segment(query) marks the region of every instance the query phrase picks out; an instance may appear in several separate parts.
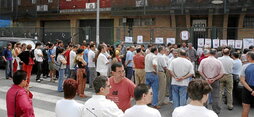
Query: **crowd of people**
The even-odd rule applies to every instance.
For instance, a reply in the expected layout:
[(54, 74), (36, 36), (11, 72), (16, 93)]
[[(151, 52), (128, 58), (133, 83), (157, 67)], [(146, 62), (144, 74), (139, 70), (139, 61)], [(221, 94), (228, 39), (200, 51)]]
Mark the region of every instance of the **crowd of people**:
[[(130, 117), (137, 116), (146, 116), (161, 117), (160, 113), (157, 109), (169, 102), (173, 104), (174, 112), (172, 113), (173, 117), (186, 117), (186, 115), (193, 115), (202, 117), (209, 116), (216, 117), (220, 114), (224, 95), (226, 98), (227, 110), (233, 110), (233, 95), (240, 81), (243, 84), (242, 99), (243, 106), (242, 117), (247, 117), (254, 100), (254, 51), (254, 46), (250, 46), (249, 49), (239, 50), (229, 47), (220, 47), (216, 49), (207, 47), (197, 51), (190, 43), (159, 45), (148, 44), (146, 49), (144, 45), (140, 45), (134, 44), (128, 47), (123, 43), (113, 46), (102, 43), (97, 46), (92, 41), (88, 43), (85, 40), (82, 45), (70, 43), (69, 42), (66, 47), (60, 39), (55, 43), (48, 42), (44, 45), (38, 42), (33, 50), (32, 46), (18, 43), (13, 46), (10, 42), (4, 50), (2, 56), (6, 63), (6, 79), (13, 79), (14, 84), (7, 94), (7, 105), (8, 115), (18, 114), (23, 115), (20, 109), (17, 108), (13, 109), (13, 103), (23, 109), (23, 106), (13, 102), (12, 96), (20, 99), (19, 95), (28, 95), (20, 97), (31, 100), (32, 94), (27, 89), (32, 87), (29, 84), (33, 67), (34, 65), (37, 69), (36, 83), (44, 80), (40, 76), (50, 77), (52, 83), (58, 80), (58, 87), (57, 91), (64, 92), (64, 98), (56, 103), (56, 115), (59, 117), (65, 117), (74, 116), (78, 117), (85, 116), (85, 117), (120, 116)], [(80, 104), (73, 100), (76, 95), (82, 98), (88, 97), (84, 93), (87, 82), (90, 88), (94, 88), (96, 95), (93, 95), (84, 105)], [(211, 103), (213, 112), (205, 108)], [(130, 104), (133, 98), (137, 101), (135, 105)], [(30, 107), (27, 114), (34, 115)], [(187, 104), (188, 96), (192, 102)], [(30, 101), (26, 105), (33, 105)], [(165, 102), (167, 95), (169, 101)], [(21, 87), (22, 90), (15, 91)], [(28, 93), (21, 93), (26, 91)], [(19, 76), (23, 77), (17, 78)]]

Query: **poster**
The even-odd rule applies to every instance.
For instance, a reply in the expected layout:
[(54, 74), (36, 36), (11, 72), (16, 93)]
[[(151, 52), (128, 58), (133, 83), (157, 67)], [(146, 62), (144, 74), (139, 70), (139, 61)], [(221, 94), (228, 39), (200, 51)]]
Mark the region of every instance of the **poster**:
[(227, 40), (220, 40), (220, 46), (227, 46)]
[(187, 31), (181, 31), (180, 36), (182, 40), (188, 40), (190, 36), (190, 33)]
[(168, 43), (175, 44), (175, 38), (167, 38), (167, 45)]
[(155, 43), (158, 44), (163, 44), (164, 42), (163, 43), (163, 38), (161, 37), (156, 37), (155, 39)]
[(138, 36), (137, 37), (137, 42), (138, 44), (143, 43), (143, 37), (144, 36), (140, 35)]
[(228, 45), (229, 47), (233, 47), (234, 49), (234, 42), (236, 41), (232, 40), (228, 40)]
[(198, 47), (204, 47), (204, 38), (198, 38)]
[(207, 39), (206, 37), (205, 42), (205, 46), (207, 47), (211, 47), (211, 39)]
[(219, 43), (220, 40), (218, 39), (213, 39), (213, 48), (218, 48), (220, 46)]
[(238, 49), (242, 49), (242, 40), (235, 40), (235, 48)]
[(125, 43), (133, 43), (133, 37), (125, 37)]
[(254, 39), (252, 38), (244, 38), (243, 41), (243, 48), (249, 48), (249, 46), (254, 45)]

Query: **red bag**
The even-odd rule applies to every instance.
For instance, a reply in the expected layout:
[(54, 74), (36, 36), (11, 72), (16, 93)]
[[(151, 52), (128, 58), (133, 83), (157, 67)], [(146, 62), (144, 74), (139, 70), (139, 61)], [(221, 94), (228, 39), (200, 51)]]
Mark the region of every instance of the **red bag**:
[(33, 59), (30, 57), (29, 58), (29, 63), (27, 64), (32, 65), (34, 65), (35, 64)]

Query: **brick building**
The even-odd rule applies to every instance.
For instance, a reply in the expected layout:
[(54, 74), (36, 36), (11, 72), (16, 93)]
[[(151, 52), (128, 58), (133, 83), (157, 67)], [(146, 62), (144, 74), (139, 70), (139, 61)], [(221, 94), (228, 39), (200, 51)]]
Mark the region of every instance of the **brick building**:
[[(187, 30), (190, 34), (190, 39), (187, 41), (195, 44), (198, 38), (240, 39), (247, 38), (254, 38), (254, 0), (100, 0), (100, 40), (109, 43), (113, 43), (119, 40), (123, 40), (125, 36), (132, 36), (135, 41), (138, 35), (142, 35), (145, 42), (154, 42), (155, 37), (171, 38), (169, 37), (176, 38), (176, 42), (183, 42), (180, 38), (180, 31)], [(13, 0), (17, 2), (12, 5), (11, 12), (14, 15), (9, 15), (13, 20), (13, 27), (23, 27), (24, 28), (23, 32), (30, 32), (44, 41), (51, 41), (55, 39), (61, 39), (65, 41), (69, 41), (80, 42), (85, 39), (90, 40), (95, 40), (96, 22), (96, 0), (33, 0), (29, 1), (25, 0)], [(13, 4), (8, 0), (1, 0), (0, 8), (6, 10), (1, 12), (0, 13), (8, 16), (8, 9), (5, 4)]]

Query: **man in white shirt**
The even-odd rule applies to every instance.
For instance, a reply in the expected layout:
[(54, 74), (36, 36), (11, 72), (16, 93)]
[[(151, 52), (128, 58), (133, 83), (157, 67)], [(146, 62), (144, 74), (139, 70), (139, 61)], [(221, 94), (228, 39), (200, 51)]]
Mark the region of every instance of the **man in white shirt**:
[(76, 66), (75, 62), (76, 52), (78, 48), (77, 44), (76, 46), (75, 44), (70, 52), (70, 68), (71, 78), (77, 79), (76, 78), (76, 72), (75, 68)]
[(165, 53), (165, 48), (163, 47), (159, 47), (158, 50), (159, 53), (157, 54), (158, 70), (159, 86), (159, 92), (158, 101), (159, 105), (160, 105), (164, 104), (164, 102), (166, 94), (166, 88), (167, 90), (166, 85), (167, 85), (166, 83), (167, 79), (166, 81), (166, 75), (165, 73), (167, 66), (165, 59), (166, 58), (162, 55)]
[(223, 55), (223, 56), (218, 58), (222, 63), (224, 70), (224, 75), (220, 80), (220, 100), (222, 103), (222, 95), (225, 93), (223, 93), (226, 89), (225, 95), (226, 93), (227, 102), (227, 106), (228, 110), (232, 110), (233, 108), (233, 94), (232, 96), (233, 90), (233, 78), (232, 74), (234, 62), (232, 58), (230, 58), (230, 50), (226, 48), (222, 51)]
[(147, 104), (151, 103), (153, 93), (152, 92), (148, 85), (144, 84), (139, 84), (134, 90), (134, 97), (136, 101), (136, 105), (130, 108), (125, 111), (124, 117), (161, 117), (161, 116), (160, 112), (156, 109), (150, 108), (152, 107), (147, 106)]
[(105, 55), (107, 47), (105, 45), (101, 44), (98, 49), (100, 52), (99, 57), (98, 55), (97, 62), (96, 71), (100, 73), (100, 75), (104, 76), (108, 76), (108, 68), (109, 70), (108, 64), (110, 63), (106, 56)]
[(152, 105), (153, 107), (159, 109), (157, 108), (161, 108), (158, 105), (158, 96), (159, 82), (157, 72), (157, 56), (156, 56), (158, 52), (158, 49), (156, 48), (151, 48), (150, 53), (145, 56), (145, 64), (146, 80), (146, 84), (147, 84), (152, 87), (153, 92), (153, 96)]
[(41, 82), (40, 75), (41, 77), (42, 69), (43, 55), (41, 48), (41, 46), (42, 44), (38, 42), (37, 44), (36, 42), (36, 46), (34, 52), (35, 59), (37, 67), (36, 65), (37, 69), (36, 83), (37, 82)]
[(91, 88), (93, 87), (92, 84), (93, 80), (97, 77), (97, 75), (95, 67), (95, 52), (94, 54), (95, 48), (95, 44), (91, 44), (90, 47), (90, 51), (88, 53), (88, 62), (89, 76), (89, 84)]
[(187, 88), (190, 78), (193, 76), (194, 72), (194, 68), (192, 62), (187, 59), (187, 55), (185, 50), (180, 50), (179, 54), (180, 56), (172, 61), (169, 68), (170, 72), (170, 73), (172, 76), (172, 88), (173, 100), (173, 104), (174, 108), (181, 106), (182, 106), (186, 105), (187, 101), (186, 96), (187, 98)]
[(209, 110), (203, 105), (207, 102), (208, 98), (209, 91), (210, 93), (212, 89), (211, 87), (208, 83), (207, 81), (198, 79), (190, 82), (188, 88), (188, 94), (191, 100), (189, 105), (178, 107), (173, 111), (172, 116), (173, 117), (218, 117), (218, 115), (214, 112), (210, 110)]
[(113, 101), (106, 99), (106, 95), (109, 94), (110, 88), (111, 87), (110, 82), (109, 82), (107, 77), (105, 76), (100, 76), (94, 79), (93, 84), (96, 95), (93, 95), (90, 99), (86, 101), (84, 110), (83, 111), (83, 117), (118, 117), (123, 116), (123, 112), (117, 106)]

